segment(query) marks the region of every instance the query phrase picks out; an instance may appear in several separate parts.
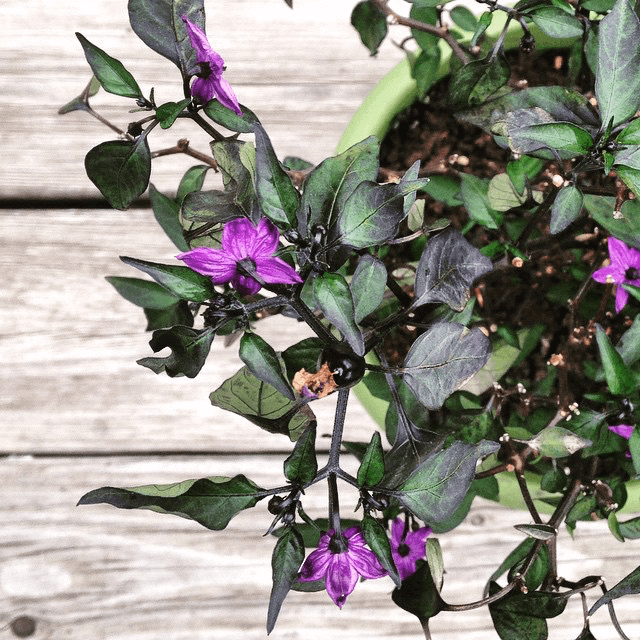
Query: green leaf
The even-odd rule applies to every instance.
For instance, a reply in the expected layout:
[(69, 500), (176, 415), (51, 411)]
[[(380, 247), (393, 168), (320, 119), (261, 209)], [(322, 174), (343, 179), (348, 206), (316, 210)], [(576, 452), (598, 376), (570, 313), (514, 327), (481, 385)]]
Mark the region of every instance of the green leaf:
[(583, 195), (580, 189), (573, 185), (567, 185), (558, 192), (551, 208), (550, 231), (554, 235), (564, 230), (579, 217), (582, 210), (583, 202)]
[(351, 292), (353, 297), (356, 323), (360, 323), (365, 317), (376, 310), (383, 300), (387, 277), (386, 267), (382, 261), (369, 254), (364, 254), (359, 260), (350, 285)]
[(190, 249), (189, 245), (184, 238), (182, 226), (180, 220), (180, 206), (175, 201), (158, 191), (152, 183), (149, 184), (149, 195), (154, 216), (165, 233), (174, 244), (181, 252), (185, 252)]
[[(438, 175), (430, 176), (429, 182), (424, 186), (422, 190), (435, 200), (443, 202), (452, 207), (464, 204), (460, 194), (461, 186), (460, 182), (452, 176)], [(486, 199), (486, 189), (484, 194)], [(471, 175), (469, 174), (461, 174), (464, 175)]]
[(441, 547), (438, 539), (433, 537), (429, 537), (426, 542), (426, 560), (435, 584), (438, 590), (441, 591), (443, 584), (445, 570)]
[(403, 179), (397, 183), (378, 184), (370, 181), (361, 182), (347, 200), (337, 220), (337, 237), (332, 235), (330, 244), (334, 246), (340, 244), (359, 249), (383, 244), (394, 236), (400, 223), (405, 217), (404, 199), (428, 183), (428, 179), (408, 180)]
[(541, 159), (528, 156), (522, 156), (516, 160), (509, 162), (506, 167), (506, 172), (515, 188), (519, 194), (523, 193), (527, 184), (527, 180), (531, 180), (538, 176), (541, 170), (544, 168), (545, 164)]
[(592, 218), (612, 235), (626, 244), (640, 249), (640, 202), (636, 200), (628, 200), (621, 207), (622, 218), (614, 217), (615, 201), (614, 197), (595, 196), (587, 194), (584, 198), (584, 206)]
[(286, 229), (296, 226), (298, 205), (300, 198), (299, 193), (277, 159), (269, 138), (261, 124), (257, 122), (254, 127), (256, 143), (256, 176), (255, 188), (260, 206), (265, 216), (272, 220), (278, 227)]
[(233, 194), (233, 201), (244, 213), (247, 217), (251, 217), (256, 208), (256, 195), (254, 186), (255, 168), (255, 148), (253, 144), (236, 140), (227, 140), (212, 143), (212, 149), (222, 175), (226, 193)]
[(595, 74), (595, 93), (598, 103), (603, 124), (607, 126), (612, 118), (614, 126), (623, 122), (635, 114), (640, 104), (640, 77), (637, 72), (640, 62), (640, 22), (629, 0), (617, 0), (611, 12), (600, 21), (598, 31), (597, 68)]
[(110, 487), (105, 487), (91, 491), (81, 498), (77, 505), (98, 504), (104, 503), (123, 509), (148, 509), (192, 519), (209, 529), (222, 531), (236, 514), (245, 509), (253, 507), (263, 497), (261, 488), (242, 474), (231, 478), (220, 476), (187, 481), (169, 485), (150, 485), (125, 489)]
[(367, 448), (357, 473), (357, 481), (359, 487), (373, 487), (379, 483), (384, 476), (385, 469), (384, 460), (384, 453), (382, 448), (380, 432), (375, 431)]
[(313, 281), (313, 294), (317, 305), (324, 315), (326, 319), (338, 329), (357, 355), (364, 355), (364, 340), (361, 332), (355, 321), (355, 307), (349, 286), (343, 276), (337, 273), (324, 272), (318, 275)]
[(284, 461), (284, 474), (288, 481), (297, 485), (304, 486), (312, 482), (315, 478), (318, 469), (315, 446), (316, 432), (316, 426), (315, 422), (311, 422), (297, 441), (293, 451), (289, 457)]
[(457, 26), (466, 31), (475, 32), (478, 26), (478, 20), (471, 10), (466, 7), (461, 5), (457, 5), (451, 9), (450, 14), (451, 19)]
[(623, 145), (640, 145), (640, 118), (635, 118), (625, 127), (619, 133), (616, 138), (616, 142)]
[(609, 340), (603, 328), (598, 324), (596, 324), (596, 339), (604, 371), (605, 377), (609, 391), (615, 395), (629, 395), (636, 389), (635, 377), (632, 372), (623, 361), (622, 357)]
[(462, 311), (470, 297), (469, 289), (475, 280), (492, 269), (491, 260), (485, 257), (458, 232), (452, 229), (448, 229), (429, 240), (424, 249), (417, 268), (415, 283), (414, 308), (428, 303), (443, 302), (456, 311)]
[(146, 45), (175, 64), (180, 70), (183, 78), (187, 78), (190, 71), (196, 66), (196, 53), (189, 40), (185, 26), (180, 18), (184, 15), (204, 31), (204, 0), (128, 0), (129, 21), (134, 32)]
[[(504, 212), (522, 205), (528, 200), (528, 195), (525, 190), (520, 194), (506, 172), (493, 177), (489, 183), (487, 194), (491, 207), (496, 211)], [(533, 200), (541, 204), (544, 197), (541, 191), (532, 191)]]
[(240, 105), (242, 116), (237, 115), (237, 113), (221, 104), (218, 100), (210, 100), (203, 108), (205, 114), (215, 122), (220, 125), (231, 131), (239, 133), (253, 133), (255, 125), (259, 120), (255, 114), (250, 109), (243, 105)]
[(326, 159), (313, 169), (305, 180), (300, 209), (299, 231), (304, 234), (311, 232), (316, 225), (322, 224), (329, 228), (334, 225), (339, 213), (344, 207), (345, 203), (360, 183), (364, 181), (375, 181), (378, 170), (379, 141), (376, 137), (370, 136), (338, 155)]
[(593, 146), (594, 142), (590, 133), (578, 125), (562, 122), (538, 122), (539, 114), (526, 110), (519, 110), (512, 113), (507, 119), (507, 137), (510, 148), (516, 153), (525, 154), (532, 154), (549, 148), (557, 152), (561, 158), (569, 158), (575, 155), (585, 155)]
[(514, 525), (515, 529), (535, 539), (544, 540), (549, 540), (558, 534), (555, 528), (549, 525), (543, 524), (527, 524), (525, 525)]
[(95, 76), (98, 80), (105, 91), (125, 97), (136, 98), (142, 98), (142, 92), (135, 79), (118, 60), (110, 56), (87, 40), (81, 33), (75, 33), (84, 50), (85, 56)]
[(493, 207), (488, 194), (489, 183), (485, 180), (471, 174), (462, 173), (460, 176), (461, 183), (460, 188), (460, 194), (469, 215), (470, 220), (489, 229), (498, 229), (502, 223), (504, 216)]
[(377, 54), (380, 45), (386, 36), (388, 29), (386, 17), (382, 11), (372, 2), (366, 0), (356, 4), (351, 14), (351, 23), (358, 33), (362, 42), (367, 48), (372, 56)]
[[(503, 598), (489, 605), (490, 614), (497, 632), (502, 640), (545, 640), (548, 636), (548, 629), (546, 618), (555, 617), (563, 612), (569, 599), (562, 594), (534, 591), (526, 594), (512, 592)], [(490, 596), (498, 591), (499, 587), (494, 583), (490, 584)]]
[(490, 132), (505, 135), (505, 127), (512, 113), (523, 110), (530, 110), (530, 116), (536, 116), (529, 124), (555, 122), (571, 123), (581, 127), (595, 135), (600, 127), (600, 119), (593, 107), (584, 96), (575, 90), (564, 87), (553, 86), (551, 87), (536, 87), (506, 94), (459, 114), (460, 119), (480, 127)]
[(396, 587), (392, 593), (392, 599), (395, 604), (416, 616), (425, 626), (428, 620), (438, 614), (444, 607), (444, 602), (435, 583), (428, 564), (423, 561), (418, 561), (417, 571), (404, 579), (400, 588)]
[(187, 194), (201, 190), (205, 180), (207, 172), (213, 168), (209, 165), (196, 165), (188, 169), (182, 177), (177, 190), (176, 197), (176, 202), (181, 205)]
[(194, 321), (193, 315), (189, 308), (189, 304), (184, 300), (179, 300), (175, 305), (162, 309), (145, 308), (144, 311), (147, 321), (146, 331), (152, 331), (172, 327), (178, 325), (189, 327), (193, 327)]
[(287, 435), (291, 441), (296, 441), (315, 418), (310, 408), (299, 401), (292, 401), (272, 387), (259, 380), (251, 373), (247, 367), (243, 367), (233, 376), (227, 380), (215, 391), (210, 394), (210, 400), (213, 405), (242, 416), (254, 424), (271, 433)]
[(620, 164), (615, 166), (615, 171), (619, 178), (625, 183), (628, 188), (632, 190), (637, 197), (640, 197), (640, 170)]
[(389, 540), (386, 532), (383, 526), (374, 518), (368, 514), (364, 514), (362, 522), (362, 530), (363, 536), (366, 542), (378, 559), (383, 568), (387, 571), (396, 586), (400, 587), (401, 581), (395, 565)]
[(592, 616), (601, 606), (609, 603), (613, 600), (626, 595), (634, 595), (640, 593), (640, 565), (610, 589), (596, 601), (589, 611), (589, 616)]
[(161, 128), (166, 129), (170, 128), (178, 117), (190, 103), (191, 99), (185, 99), (177, 103), (175, 102), (168, 102), (161, 105), (157, 108), (156, 113)]
[[(244, 216), (243, 210), (237, 204), (234, 194), (215, 190), (209, 191), (194, 191), (187, 194), (182, 202), (181, 215), (181, 222), (187, 234), (203, 235), (221, 231), (225, 222)], [(218, 248), (220, 244), (217, 238), (212, 248)]]
[(151, 156), (146, 137), (142, 136), (135, 142), (123, 140), (104, 142), (90, 150), (85, 157), (85, 169), (88, 176), (112, 207), (121, 210), (127, 209), (146, 189), (149, 182), (151, 167)]
[(559, 426), (553, 426), (545, 428), (541, 431), (533, 438), (528, 441), (529, 446), (539, 451), (540, 455), (554, 459), (566, 457), (592, 444), (591, 440), (586, 439), (567, 429)]
[(304, 560), (305, 553), (304, 542), (300, 533), (293, 527), (287, 527), (277, 542), (272, 555), (272, 585), (267, 616), (267, 635), (273, 630), (283, 602), (297, 578), (299, 568)]
[(542, 32), (551, 37), (557, 39), (580, 37), (583, 33), (583, 27), (581, 21), (575, 16), (558, 7), (552, 6), (542, 6), (533, 10), (529, 15), (535, 24), (539, 27)]
[(249, 369), (253, 375), (263, 382), (269, 384), (290, 400), (295, 400), (295, 395), (290, 383), (284, 375), (280, 361), (274, 349), (263, 339), (258, 335), (249, 331), (245, 331), (240, 341), (239, 356)]
[(448, 448), (429, 455), (406, 480), (401, 486), (397, 487), (397, 499), (415, 515), (432, 526), (436, 526), (451, 516), (462, 502), (470, 488), (475, 473), (477, 460), (498, 450), (499, 444), (484, 440), (476, 445), (471, 445), (456, 441)]
[(411, 68), (411, 75), (416, 81), (417, 90), (420, 97), (425, 97), (431, 88), (438, 79), (438, 75), (442, 54), (441, 48), (434, 46), (426, 50), (422, 50), (416, 58), (410, 58)]
[(619, 530), (622, 536), (626, 539), (640, 539), (640, 517), (636, 517), (629, 520), (623, 522), (619, 522)]
[(215, 295), (215, 290), (211, 281), (208, 277), (199, 274), (184, 265), (168, 265), (155, 263), (128, 257), (119, 258), (126, 264), (134, 267), (148, 274), (157, 282), (174, 295), (182, 299), (195, 302), (204, 302)]
[[(421, 2), (413, 2), (410, 12), (409, 17), (413, 20), (424, 23), (435, 25), (439, 16), (436, 10), (434, 2)], [(437, 48), (438, 44), (438, 37), (433, 34), (425, 32), (416, 28), (411, 28), (411, 34), (422, 51), (430, 52)]]
[(461, 68), (452, 78), (449, 90), (449, 99), (451, 107), (457, 111), (484, 103), (497, 93), (508, 81), (510, 73), (510, 68), (503, 54), (499, 54), (493, 61), (490, 55), (483, 59), (471, 61)]
[(493, 16), (493, 12), (485, 11), (478, 18), (478, 23), (475, 31), (470, 41), (469, 46), (473, 47), (477, 44), (480, 38), (486, 31), (492, 22)]
[(403, 379), (423, 405), (430, 410), (440, 408), (448, 396), (479, 370), (488, 360), (490, 353), (490, 341), (479, 328), (470, 329), (455, 323), (439, 323), (434, 325), (416, 339), (409, 351), (403, 365)]
[(175, 326), (168, 329), (161, 329), (154, 331), (152, 338), (149, 343), (152, 349), (156, 353), (166, 348), (171, 349), (172, 353), (165, 357), (147, 357), (136, 361), (140, 365), (150, 369), (157, 374), (164, 372), (170, 377), (185, 376), (189, 378), (195, 378), (204, 364), (209, 353), (215, 334), (211, 328), (199, 329), (183, 326)]
[(96, 77), (92, 75), (91, 79), (80, 95), (76, 97), (58, 109), (58, 114), (61, 115), (79, 110), (82, 111), (87, 111), (89, 108), (89, 99), (97, 94), (100, 88), (100, 83)]
[(167, 309), (175, 305), (180, 299), (167, 291), (167, 289), (155, 282), (135, 278), (111, 276), (105, 278), (118, 292), (124, 298), (135, 305), (143, 308), (160, 310)]

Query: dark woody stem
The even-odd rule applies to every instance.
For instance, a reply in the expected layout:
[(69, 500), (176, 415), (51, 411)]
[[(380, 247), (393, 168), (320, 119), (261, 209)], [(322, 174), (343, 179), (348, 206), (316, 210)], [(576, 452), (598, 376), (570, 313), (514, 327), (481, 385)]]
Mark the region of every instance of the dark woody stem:
[(179, 139), (174, 147), (172, 147), (152, 152), (152, 158), (182, 153), (201, 161), (209, 165), (217, 171), (218, 167), (217, 163), (214, 158), (192, 149), (189, 145), (189, 140), (185, 139)]
[(212, 137), (215, 141), (220, 141), (224, 140), (224, 136), (221, 134), (214, 128), (197, 112), (189, 113), (189, 117), (195, 122)]
[(391, 18), (396, 23), (417, 30), (435, 35), (443, 39), (451, 48), (455, 56), (465, 64), (469, 63), (469, 59), (466, 53), (449, 30), (445, 28), (440, 27), (400, 15), (388, 7), (388, 0), (373, 0), (373, 2), (383, 13)]
[(289, 304), (301, 317), (314, 332), (320, 338), (328, 345), (340, 343), (339, 342), (338, 338), (333, 335), (318, 319), (304, 302), (296, 296), (297, 292), (289, 301)]
[(341, 531), (337, 483), (337, 471), (339, 471), (340, 451), (342, 440), (345, 419), (349, 395), (349, 389), (343, 389), (338, 392), (338, 399), (337, 403), (327, 469), (329, 470), (328, 481), (329, 503), (329, 520), (331, 528), (335, 531), (336, 535), (340, 537)]

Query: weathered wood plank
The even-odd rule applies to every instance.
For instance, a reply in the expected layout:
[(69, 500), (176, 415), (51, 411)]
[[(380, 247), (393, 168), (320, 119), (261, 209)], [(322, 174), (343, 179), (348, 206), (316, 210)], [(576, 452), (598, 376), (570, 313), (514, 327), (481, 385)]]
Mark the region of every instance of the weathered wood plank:
[[(208, 532), (189, 520), (142, 511), (122, 511), (101, 505), (76, 508), (75, 503), (84, 492), (99, 485), (130, 486), (155, 482), (170, 482), (206, 475), (245, 473), (264, 488), (282, 484), (278, 460), (269, 456), (212, 456), (195, 459), (183, 457), (111, 458), (10, 458), (0, 460), (0, 482), (4, 489), (0, 512), (0, 637), (10, 639), (9, 622), (22, 615), (36, 619), (35, 640), (79, 639), (142, 640), (150, 638), (248, 640), (264, 639), (266, 610), (270, 589), (270, 556), (274, 540), (262, 536), (271, 519), (263, 504), (234, 518), (224, 532)], [(338, 611), (324, 593), (308, 594), (292, 593), (287, 599), (272, 638), (309, 640), (344, 637), (355, 639), (421, 637), (415, 618), (390, 603), (391, 582), (386, 579), (359, 584), (342, 611)], [(447, 567), (444, 596), (448, 601), (460, 603), (479, 598), (485, 581), (504, 557), (523, 538), (511, 526), (525, 520), (527, 516), (479, 500), (466, 520), (454, 533), (439, 536)], [(613, 542), (604, 522), (579, 525), (573, 542), (562, 532), (561, 574), (570, 580), (589, 574), (604, 574), (610, 586), (637, 565), (637, 544)], [(496, 638), (486, 608), (459, 614), (442, 614), (432, 621), (435, 640), (457, 640), (461, 634), (476, 639)], [(552, 640), (567, 640), (578, 636), (581, 623), (580, 604), (576, 598), (564, 616), (550, 622)], [(619, 599), (618, 613), (630, 638), (638, 637), (637, 597)], [(323, 515), (326, 501), (323, 487), (305, 497), (305, 507), (313, 515)], [(594, 617), (592, 629), (598, 639), (614, 638), (603, 610)], [(347, 515), (354, 505), (346, 490), (342, 511)], [(592, 561), (594, 546), (602, 557)]]
[[(0, 233), (3, 286), (0, 291), (0, 357), (6, 365), (0, 371), (3, 429), (0, 435), (0, 451), (13, 453), (135, 451), (281, 451), (292, 446), (286, 437), (266, 433), (245, 420), (211, 406), (207, 395), (241, 367), (236, 344), (226, 349), (222, 340), (215, 340), (211, 357), (200, 375), (193, 380), (156, 375), (135, 363), (137, 359), (151, 355), (142, 310), (125, 301), (104, 279), (105, 275), (146, 276), (118, 260), (120, 254), (156, 261), (175, 262), (176, 251), (160, 229), (149, 210), (137, 209), (124, 213), (107, 210), (61, 210), (4, 212)], [(257, 325), (256, 329), (279, 350), (311, 334), (302, 325), (288, 318), (271, 318)], [(374, 424), (354, 398), (348, 415), (347, 438), (368, 441)], [(330, 432), (335, 398), (313, 403), (319, 419), (320, 437)]]
[[(82, 112), (58, 116), (57, 109), (81, 92), (91, 73), (73, 31), (81, 31), (87, 38), (124, 63), (146, 93), (154, 86), (158, 101), (181, 99), (179, 74), (173, 64), (147, 49), (129, 27), (125, 4), (119, 0), (95, 0), (89, 3), (58, 3), (30, 0), (3, 11), (4, 34), (0, 62), (0, 121), (4, 122), (0, 140), (4, 162), (0, 166), (0, 198), (60, 198), (96, 196), (95, 188), (84, 175), (83, 157), (90, 148), (114, 134)], [(242, 102), (254, 110), (265, 124), (279, 155), (298, 155), (316, 163), (333, 152), (344, 126), (369, 90), (404, 54), (387, 41), (378, 58), (372, 60), (348, 21), (352, 4), (341, 0), (312, 0), (297, 2), (292, 12), (282, 0), (222, 0), (206, 3), (209, 35), (228, 66), (227, 76)], [(194, 147), (207, 150), (208, 140), (196, 127), (179, 126), (152, 138), (153, 149), (173, 146), (179, 137), (189, 137)], [(127, 113), (131, 102), (103, 92), (95, 98), (95, 105), (105, 109), (104, 115), (123, 127), (136, 116)], [(158, 164), (154, 177), (160, 189), (175, 190), (177, 179), (188, 163), (174, 158)]]

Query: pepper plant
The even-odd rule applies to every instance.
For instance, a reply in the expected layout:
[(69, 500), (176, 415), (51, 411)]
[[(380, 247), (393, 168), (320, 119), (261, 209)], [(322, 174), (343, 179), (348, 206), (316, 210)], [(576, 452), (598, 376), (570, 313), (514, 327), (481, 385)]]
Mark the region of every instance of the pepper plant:
[[(157, 104), (153, 91), (144, 92), (123, 64), (78, 33), (93, 76), (87, 88), (60, 112), (82, 110), (100, 118), (89, 102), (99, 89), (130, 99), (145, 115), (127, 125), (116, 140), (100, 144), (86, 154), (86, 173), (114, 209), (126, 209), (148, 190), (155, 217), (177, 249), (176, 261), (168, 264), (121, 257), (146, 277), (108, 277), (119, 293), (144, 310), (153, 353), (137, 362), (158, 375), (195, 377), (205, 365), (214, 338), (238, 336), (240, 369), (209, 395), (212, 404), (292, 443), (280, 486), (260, 487), (246, 475), (209, 475), (170, 485), (93, 489), (79, 504), (106, 503), (123, 509), (146, 508), (191, 519), (213, 531), (227, 528), (234, 515), (263, 503), (273, 516), (273, 588), (267, 610), (267, 631), (271, 632), (289, 590), (325, 590), (336, 605), (343, 607), (360, 579), (392, 579), (392, 602), (417, 616), (428, 639), (430, 618), (441, 612), (488, 606), (499, 637), (537, 640), (547, 637), (547, 619), (561, 614), (570, 596), (582, 597), (585, 614), (578, 638), (592, 638), (588, 617), (606, 604), (618, 635), (627, 638), (615, 617), (614, 600), (640, 591), (640, 566), (610, 590), (599, 575), (560, 579), (557, 534), (563, 524), (572, 531), (582, 519), (607, 518), (612, 535), (621, 541), (640, 537), (640, 517), (621, 521), (617, 515), (627, 499), (627, 485), (640, 471), (640, 432), (636, 429), (640, 364), (640, 119), (640, 22), (629, 0), (523, 0), (511, 8), (489, 1), (481, 16), (436, 0), (413, 0), (407, 18), (390, 9), (387, 0), (369, 0), (356, 4), (351, 20), (369, 51), (375, 54), (391, 22), (409, 27), (418, 47), (408, 54), (420, 93), (425, 96), (435, 80), (443, 43), (452, 49), (447, 101), (461, 119), (483, 128), (512, 155), (505, 172), (488, 181), (468, 175), (445, 181), (424, 174), (417, 162), (393, 181), (380, 180), (380, 141), (372, 136), (314, 166), (298, 158), (279, 159), (257, 114), (241, 103), (224, 76), (224, 62), (206, 38), (203, 0), (128, 0), (129, 21), (138, 38), (177, 66), (175, 101)], [(515, 525), (525, 538), (489, 578), (483, 598), (464, 604), (446, 602), (440, 594), (444, 575), (437, 535), (461, 524), (476, 496), (498, 500), (501, 476), (512, 475), (531, 519)], [(560, 256), (566, 277), (544, 295), (555, 304), (560, 329), (549, 335), (545, 325), (527, 326), (518, 320), (517, 298), (507, 319), (488, 324), (484, 295), (527, 277), (536, 288), (550, 256)], [(176, 147), (206, 161), (187, 171), (173, 196), (149, 186), (152, 131), (170, 128), (178, 118), (189, 120), (211, 136), (211, 156)], [(504, 44), (510, 22), (518, 27), (521, 48), (533, 51), (539, 31), (568, 48), (571, 87), (511, 88)], [(384, 424), (363, 443), (343, 441), (347, 405), (356, 384), (389, 403)], [(260, 318), (281, 313), (307, 324), (314, 334), (278, 352), (260, 336)], [(321, 465), (316, 454), (315, 403), (337, 394), (328, 459)], [(449, 218), (431, 219), (423, 195), (458, 201), (466, 208), (467, 222), (460, 228)], [(305, 491), (319, 482), (327, 487), (327, 518), (312, 518), (304, 509)], [(341, 513), (339, 490), (356, 492), (359, 510), (355, 519)], [(493, 40), (486, 33), (497, 14), (506, 15), (506, 25)], [(222, 175), (222, 189), (204, 188), (211, 170)], [(347, 454), (360, 462), (355, 476), (344, 469)], [(529, 365), (547, 354), (541, 377)], [(602, 590), (589, 608), (585, 593)]]

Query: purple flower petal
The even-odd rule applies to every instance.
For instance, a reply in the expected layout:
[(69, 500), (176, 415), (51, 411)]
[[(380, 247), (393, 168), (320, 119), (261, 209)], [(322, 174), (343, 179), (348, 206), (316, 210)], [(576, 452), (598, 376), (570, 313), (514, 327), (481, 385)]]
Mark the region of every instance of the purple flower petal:
[(620, 270), (617, 266), (609, 265), (610, 266), (603, 267), (595, 271), (592, 275), (593, 279), (600, 283), (606, 284), (612, 282), (621, 282), (622, 279)]
[(626, 244), (611, 235), (608, 239), (607, 244), (611, 263), (616, 265), (627, 264), (629, 249)]
[(188, 267), (200, 274), (210, 276), (215, 284), (222, 284), (230, 281), (236, 272), (236, 261), (223, 250), (218, 250), (205, 247), (200, 247), (177, 255), (177, 259), (183, 260)]
[(253, 277), (236, 272), (230, 281), (233, 287), (237, 290), (240, 295), (252, 295), (258, 292), (262, 288), (262, 284), (253, 278)]
[(215, 98), (226, 107), (232, 110), (240, 116), (242, 115), (238, 101), (229, 83), (223, 78), (224, 66), (224, 60), (210, 45), (205, 32), (183, 15), (182, 19), (186, 27), (191, 44), (196, 53), (196, 61), (203, 66), (202, 77), (196, 77), (191, 86), (191, 95), (205, 104)]
[(633, 425), (620, 424), (620, 425), (609, 426), (608, 429), (614, 433), (628, 440), (631, 437), (634, 427)]
[(256, 229), (248, 218), (241, 217), (232, 220), (226, 223), (223, 230), (221, 243), (223, 250), (229, 253), (238, 261), (251, 256), (251, 250), (257, 234)]
[(616, 287), (615, 305), (615, 309), (616, 313), (620, 313), (620, 312), (625, 306), (627, 302), (629, 297), (629, 293), (623, 288), (622, 284), (618, 284)]
[(326, 575), (326, 588), (327, 592), (337, 606), (341, 609), (347, 598), (354, 590), (358, 580), (358, 573), (352, 564), (352, 559), (348, 551), (334, 554), (330, 560)]
[(260, 257), (269, 257), (277, 250), (279, 241), (279, 232), (276, 226), (267, 218), (262, 218), (257, 227), (257, 232), (251, 250), (251, 256), (254, 260)]
[(431, 533), (431, 528), (426, 527), (422, 527), (415, 531), (409, 530), (405, 533), (405, 526), (403, 522), (400, 518), (395, 518), (391, 525), (391, 543), (392, 555), (401, 580), (405, 579), (416, 571), (417, 567), (417, 561), (424, 558), (426, 554), (426, 539)]
[(212, 87), (215, 93), (215, 96), (222, 105), (229, 109), (234, 111), (238, 116), (242, 116), (243, 112), (240, 108), (238, 100), (230, 84), (221, 76), (215, 78), (211, 75), (212, 83)]
[(206, 35), (203, 30), (185, 16), (184, 14), (182, 20), (186, 27), (191, 44), (196, 52), (197, 61), (206, 61), (211, 53), (215, 53), (211, 48)]
[(255, 262), (258, 275), (262, 278), (264, 282), (272, 284), (293, 284), (303, 282), (298, 273), (282, 259), (273, 257), (268, 258), (258, 258)]

